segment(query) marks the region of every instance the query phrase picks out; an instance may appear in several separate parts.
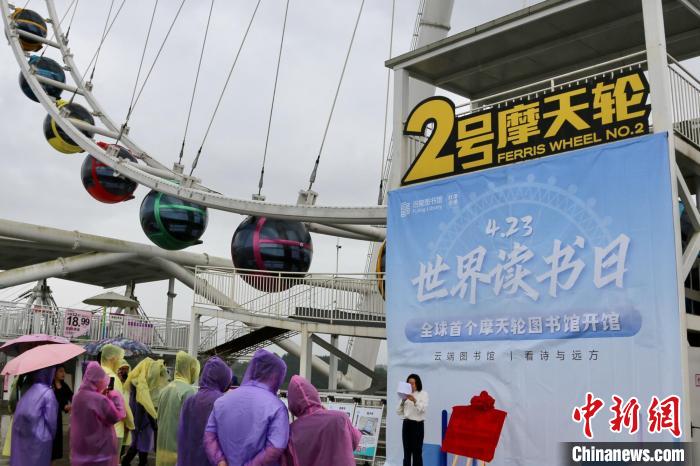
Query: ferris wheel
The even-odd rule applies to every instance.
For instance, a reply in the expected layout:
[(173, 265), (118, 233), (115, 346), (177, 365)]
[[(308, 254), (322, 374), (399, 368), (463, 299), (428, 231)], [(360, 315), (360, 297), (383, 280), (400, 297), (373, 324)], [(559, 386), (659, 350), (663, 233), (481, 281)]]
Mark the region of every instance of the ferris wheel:
[[(44, 137), (55, 150), (64, 154), (87, 153), (81, 168), (81, 176), (85, 189), (96, 201), (114, 204), (133, 199), (135, 189), (141, 185), (151, 190), (142, 201), (140, 212), (141, 227), (148, 238), (161, 248), (176, 250), (199, 244), (208, 222), (208, 208), (249, 215), (235, 232), (231, 247), (234, 265), (238, 268), (278, 271), (306, 272), (309, 268), (313, 251), (309, 230), (319, 233), (371, 241), (382, 241), (385, 236), (386, 208), (382, 203), (381, 184), (379, 205), (349, 207), (315, 206), (316, 193), (312, 191), (318, 165), (364, 5), (364, 0), (360, 2), (354, 28), (319, 152), (306, 190), (301, 191), (296, 204), (267, 203), (260, 194), (264, 175), (264, 157), (257, 195), (250, 200), (216, 192), (193, 174), (237, 60), (260, 5), (258, 1), (192, 167), (187, 174), (181, 158), (171, 168), (136, 143), (129, 135), (129, 120), (184, 5), (182, 1), (150, 68), (144, 59), (158, 5), (155, 1), (128, 112), (123, 121), (109, 115), (93, 92), (92, 77), (99, 54), (125, 2), (112, 0), (97, 49), (85, 71), (81, 74), (69, 46), (69, 34), (80, 0), (73, 0), (60, 16), (53, 0), (45, 0), (45, 10), (34, 9), (12, 5), (6, 0), (0, 0), (5, 33), (20, 70), (20, 88), (29, 99), (42, 105), (47, 113), (43, 126)], [(212, 0), (207, 21), (189, 110), (191, 114), (214, 3)], [(289, 6), (287, 1), (270, 116), (271, 121)], [(389, 176), (382, 147), (383, 178)], [(139, 76), (144, 76), (137, 92)], [(60, 61), (52, 59), (50, 55), (61, 57)], [(387, 74), (387, 109), (389, 79)], [(384, 193), (387, 186), (382, 179)]]

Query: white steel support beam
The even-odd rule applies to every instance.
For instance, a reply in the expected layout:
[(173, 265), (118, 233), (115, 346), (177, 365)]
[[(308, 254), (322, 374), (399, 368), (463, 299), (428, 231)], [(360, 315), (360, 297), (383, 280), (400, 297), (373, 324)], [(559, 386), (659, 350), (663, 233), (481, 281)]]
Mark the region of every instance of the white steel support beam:
[(310, 232), (339, 237), (364, 241), (377, 241), (373, 239), (376, 235), (369, 235), (351, 232), (331, 226), (312, 222), (305, 224)]
[(402, 178), (411, 163), (409, 150), (408, 139), (403, 134), (403, 128), (409, 112), (409, 77), (407, 72), (402, 68), (394, 70), (394, 89), (393, 130), (394, 153), (392, 156), (392, 164), (390, 173), (388, 190), (395, 189), (400, 187)]
[(172, 323), (172, 319), (174, 303), (174, 298), (177, 296), (175, 292), (175, 279), (171, 277), (168, 281), (167, 303), (166, 314), (166, 346), (170, 346), (171, 333)]
[(306, 325), (303, 325), (300, 333), (301, 339), (301, 343), (300, 366), (299, 375), (310, 381), (312, 376), (312, 367), (311, 363), (312, 351), (312, 342), (311, 335)]
[(200, 331), (201, 323), (201, 316), (193, 312), (191, 316), (188, 349), (188, 353), (193, 357), (197, 358), (199, 350)]
[(669, 171), (671, 178), (671, 198), (667, 201), (672, 204), (673, 224), (674, 228), (677, 290), (679, 326), (680, 358), (682, 389), (682, 411), (684, 439), (689, 439), (691, 434), (690, 415), (690, 399), (688, 364), (687, 318), (685, 309), (684, 288), (685, 275), (683, 275), (682, 262), (683, 258), (680, 234), (680, 214), (677, 205), (678, 195), (677, 172), (675, 156), (672, 99), (667, 53), (662, 0), (641, 0), (642, 6), (650, 92), (654, 133), (667, 133)]
[(127, 253), (87, 253), (65, 258), (61, 257), (57, 259), (1, 272), (0, 273), (0, 289), (13, 286), (53, 277), (60, 278), (68, 274), (110, 265), (137, 257), (137, 254)]
[(386, 236), (386, 229), (365, 225), (337, 224), (324, 224), (328, 227), (341, 231), (341, 235), (337, 235), (342, 237), (342, 232), (351, 233), (359, 236), (363, 236), (365, 240), (379, 242), (383, 241)]
[(136, 254), (146, 257), (160, 257), (187, 266), (208, 265), (218, 267), (232, 267), (231, 260), (211, 256), (207, 254), (193, 253), (181, 251), (166, 251), (156, 246), (82, 233), (78, 231), (69, 231), (8, 220), (0, 219), (0, 235), (23, 240), (40, 242), (77, 249), (81, 248), (88, 250), (102, 252), (116, 252)]
[[(330, 355), (329, 360), (329, 367), (328, 390), (336, 390), (337, 388), (338, 359), (338, 358), (334, 352), (329, 351)], [(329, 345), (333, 348), (338, 349), (339, 336), (336, 334), (332, 334), (330, 337), (330, 343)], [(321, 338), (314, 335), (314, 341), (316, 341), (315, 338)]]

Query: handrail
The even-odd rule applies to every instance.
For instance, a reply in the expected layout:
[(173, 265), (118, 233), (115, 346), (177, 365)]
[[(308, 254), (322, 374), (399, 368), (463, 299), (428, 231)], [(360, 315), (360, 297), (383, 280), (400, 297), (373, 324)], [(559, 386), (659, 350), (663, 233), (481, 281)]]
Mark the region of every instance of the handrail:
[[(186, 350), (188, 346), (190, 323), (186, 321), (150, 317), (145, 320), (144, 316), (112, 313), (104, 314), (98, 310), (59, 308), (55, 309), (42, 306), (28, 306), (14, 302), (0, 301), (0, 338), (12, 338), (30, 333), (43, 333), (66, 337), (78, 343), (88, 343), (110, 337), (125, 337), (140, 341), (153, 349), (170, 350)], [(91, 312), (90, 324), (86, 334), (75, 337), (65, 333), (65, 315), (67, 311)], [(203, 326), (200, 330), (200, 348), (208, 349), (210, 343), (215, 343), (217, 328), (213, 326)]]
[[(327, 274), (281, 273), (272, 273), (241, 269), (197, 266), (194, 271), (196, 276), (193, 305), (205, 307), (235, 307), (237, 311), (280, 319), (308, 319), (320, 322), (351, 322), (358, 325), (371, 325), (380, 324), (385, 321), (384, 301), (379, 292), (379, 283), (384, 275), (380, 273)], [(211, 289), (219, 290), (212, 294)]]
[[(535, 90), (514, 96), (495, 102), (490, 102), (491, 99), (514, 92), (535, 87), (539, 85), (547, 85), (551, 88), (561, 87), (574, 82), (581, 81), (605, 74), (621, 70), (630, 67), (638, 66), (646, 63), (646, 59), (626, 64), (595, 73), (579, 77), (563, 82), (555, 83), (557, 80), (583, 72), (601, 67), (643, 54), (644, 52), (638, 52), (611, 60), (545, 79), (478, 99), (477, 98), (455, 108), (458, 115), (464, 115), (482, 109), (483, 107), (473, 109), (474, 103), (488, 102), (484, 107), (494, 107), (511, 101), (516, 100), (547, 90), (546, 88)], [(459, 114), (458, 110), (465, 107), (471, 108)]]

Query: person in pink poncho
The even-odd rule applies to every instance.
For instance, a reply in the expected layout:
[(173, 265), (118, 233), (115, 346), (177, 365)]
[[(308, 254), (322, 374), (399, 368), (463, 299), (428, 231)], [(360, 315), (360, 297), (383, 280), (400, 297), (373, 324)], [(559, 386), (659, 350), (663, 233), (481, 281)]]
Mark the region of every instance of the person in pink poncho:
[(288, 446), (283, 457), (282, 466), (355, 466), (353, 452), (359, 444), (362, 434), (353, 426), (348, 415), (339, 411), (333, 411), (327, 410), (322, 406), (318, 392), (314, 386), (301, 376), (295, 375), (291, 378), (288, 389), (288, 399), (289, 409), (296, 419), (291, 425)]
[(70, 436), (71, 466), (118, 466), (120, 446), (117, 440), (114, 424), (124, 419), (126, 415), (122, 395), (114, 390), (108, 390), (109, 378), (97, 362), (90, 362), (87, 366), (82, 383), (77, 393), (73, 398)]

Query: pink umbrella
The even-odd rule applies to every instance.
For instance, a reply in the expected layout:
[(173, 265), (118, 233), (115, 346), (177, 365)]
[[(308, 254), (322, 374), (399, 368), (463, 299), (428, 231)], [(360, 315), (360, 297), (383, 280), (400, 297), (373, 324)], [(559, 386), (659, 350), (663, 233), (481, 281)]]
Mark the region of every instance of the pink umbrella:
[(63, 344), (71, 342), (64, 337), (42, 334), (30, 334), (28, 335), (24, 335), (12, 340), (8, 341), (0, 347), (0, 352), (3, 352), (10, 356), (15, 356), (37, 346), (48, 344)]
[(0, 373), (0, 375), (17, 375), (31, 372), (48, 367), (63, 363), (85, 352), (84, 348), (71, 343), (51, 345), (44, 345), (33, 348), (19, 355), (7, 363)]

